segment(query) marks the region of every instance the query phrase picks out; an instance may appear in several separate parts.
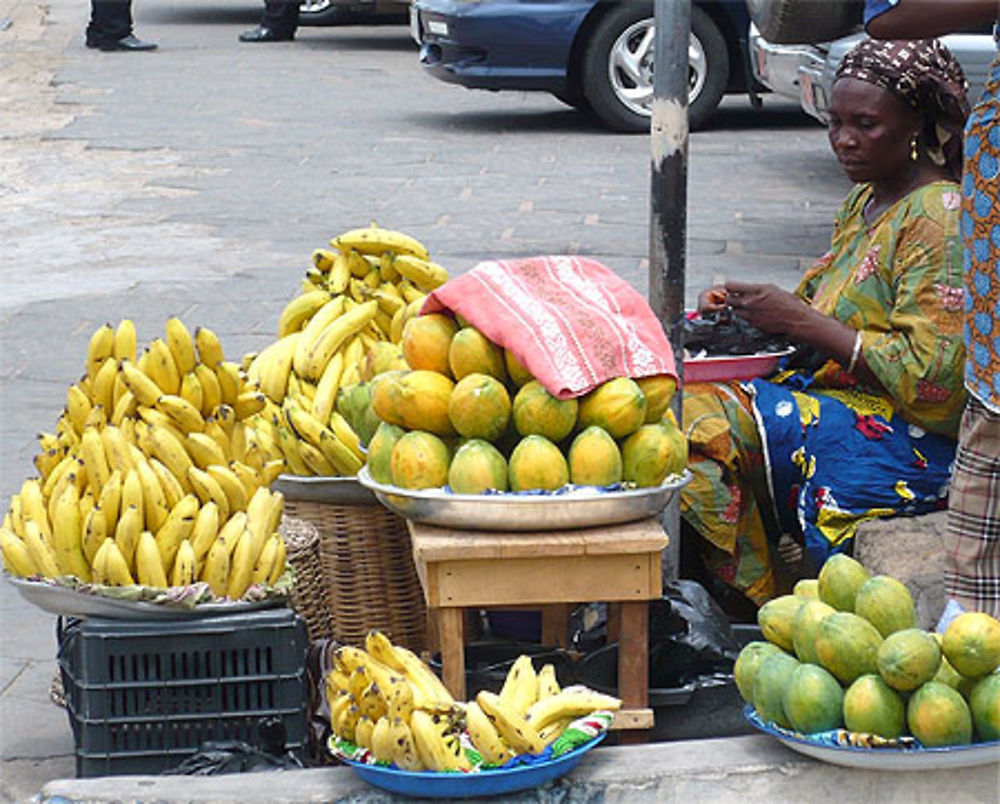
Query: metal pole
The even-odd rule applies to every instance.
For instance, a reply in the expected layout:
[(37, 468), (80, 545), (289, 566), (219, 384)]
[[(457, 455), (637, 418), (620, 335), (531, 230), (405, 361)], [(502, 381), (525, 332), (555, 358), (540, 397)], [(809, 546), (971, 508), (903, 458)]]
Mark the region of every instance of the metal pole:
[[(681, 324), (684, 312), (687, 207), (688, 95), (690, 20), (690, 0), (655, 0), (655, 50), (654, 89), (651, 126), (651, 201), (648, 297), (651, 307), (663, 325), (674, 351), (679, 379), (678, 390), (673, 403), (673, 411), (680, 423), (683, 386), (683, 349)], [(679, 502), (675, 499), (664, 512), (663, 524), (671, 540), (663, 555), (663, 577), (665, 582), (678, 578), (680, 559), (680, 527)]]

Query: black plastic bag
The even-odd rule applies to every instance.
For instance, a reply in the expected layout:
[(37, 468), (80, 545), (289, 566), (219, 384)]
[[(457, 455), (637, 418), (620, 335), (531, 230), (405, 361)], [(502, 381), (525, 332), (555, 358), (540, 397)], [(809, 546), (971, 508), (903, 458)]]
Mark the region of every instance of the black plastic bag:
[(287, 735), (284, 724), (277, 718), (264, 718), (258, 724), (258, 736), (261, 746), (254, 746), (242, 741), (208, 741), (202, 744), (196, 753), (183, 760), (177, 767), (163, 771), (162, 775), (215, 775), (280, 770), (293, 770), (305, 767), (304, 763), (285, 748)]

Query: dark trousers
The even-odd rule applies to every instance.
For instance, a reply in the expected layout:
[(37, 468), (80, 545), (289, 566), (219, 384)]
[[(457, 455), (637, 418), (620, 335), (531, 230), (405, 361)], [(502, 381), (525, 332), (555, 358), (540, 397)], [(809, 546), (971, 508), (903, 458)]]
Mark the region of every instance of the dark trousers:
[(266, 0), (263, 14), (260, 23), (261, 25), (271, 29), (281, 36), (286, 36), (294, 34), (298, 26), (299, 16), (299, 2), (295, 0)]
[(86, 40), (89, 45), (98, 46), (104, 43), (113, 43), (132, 33), (131, 0), (91, 0), (91, 18), (86, 30)]

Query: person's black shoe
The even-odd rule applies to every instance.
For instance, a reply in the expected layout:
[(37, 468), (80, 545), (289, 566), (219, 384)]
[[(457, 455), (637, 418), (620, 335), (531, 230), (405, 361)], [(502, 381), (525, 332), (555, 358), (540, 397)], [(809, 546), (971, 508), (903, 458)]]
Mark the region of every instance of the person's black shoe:
[(259, 25), (254, 28), (239, 35), (239, 41), (255, 43), (260, 42), (273, 42), (292, 41), (294, 37), (294, 33), (284, 34), (278, 33), (274, 29), (261, 25)]
[(146, 51), (150, 51), (157, 48), (157, 44), (143, 41), (130, 34), (118, 40), (109, 42), (101, 42), (96, 46), (101, 50), (107, 52), (120, 50), (133, 52)]

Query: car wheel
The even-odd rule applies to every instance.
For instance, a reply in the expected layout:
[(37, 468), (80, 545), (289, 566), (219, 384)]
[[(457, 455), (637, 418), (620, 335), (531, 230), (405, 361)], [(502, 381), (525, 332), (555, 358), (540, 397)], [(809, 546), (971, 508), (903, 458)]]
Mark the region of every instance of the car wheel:
[(344, 21), (343, 9), (333, 0), (303, 0), (300, 4), (299, 24), (303, 26), (330, 26), (338, 24)]
[[(651, 2), (621, 4), (606, 15), (594, 29), (583, 51), (581, 75), (584, 93), (594, 113), (611, 129), (624, 132), (648, 132), (653, 98), (653, 71), (655, 51), (654, 18)], [(711, 18), (698, 7), (691, 8), (691, 38), (689, 50), (689, 127), (700, 127), (716, 108), (728, 84), (729, 60), (725, 39)]]
[(590, 105), (587, 99), (582, 93), (573, 91), (552, 92), (554, 97), (566, 105), (581, 111), (590, 111)]

